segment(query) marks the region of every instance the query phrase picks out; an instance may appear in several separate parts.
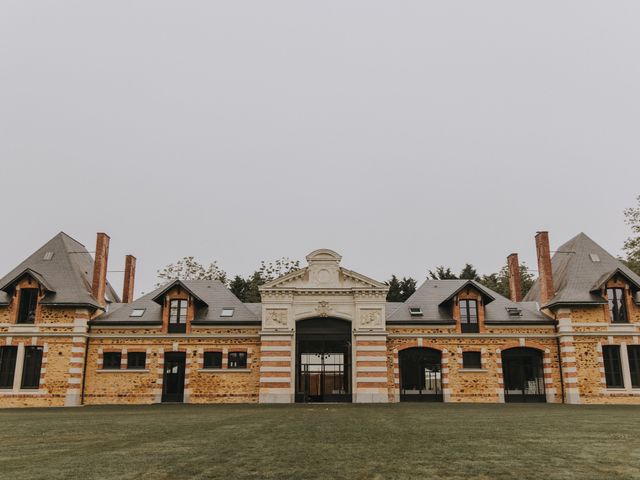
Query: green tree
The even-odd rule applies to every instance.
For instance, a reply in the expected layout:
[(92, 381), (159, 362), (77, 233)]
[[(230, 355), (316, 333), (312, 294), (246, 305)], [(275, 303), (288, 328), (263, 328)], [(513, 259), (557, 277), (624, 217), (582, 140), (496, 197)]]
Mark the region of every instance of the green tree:
[(244, 302), (247, 295), (248, 285), (247, 280), (238, 275), (237, 274), (229, 284), (229, 288), (232, 293), (239, 299)]
[[(478, 281), (483, 285), (505, 297), (510, 298), (509, 277), (509, 270), (507, 264), (498, 272), (487, 275), (483, 275)], [(525, 296), (532, 286), (535, 280), (535, 276), (529, 269), (524, 261), (520, 266), (520, 270), (522, 290), (522, 295)]]
[(183, 280), (218, 280), (226, 285), (227, 281), (227, 274), (215, 261), (206, 266), (196, 261), (193, 256), (186, 256), (174, 263), (168, 265), (157, 272), (158, 283), (155, 285), (158, 287), (176, 279)]
[(234, 289), (242, 294), (239, 295), (232, 289), (241, 301), (248, 303), (257, 303), (261, 301), (259, 287), (270, 281), (299, 269), (300, 265), (298, 260), (292, 260), (286, 257), (269, 262), (262, 261), (258, 269), (243, 282), (234, 278), (235, 283)]
[(440, 280), (457, 279), (458, 277), (452, 272), (451, 268), (442, 266), (437, 266), (435, 271), (429, 270), (427, 276), (434, 280)]
[(461, 271), (458, 277), (458, 278), (462, 279), (471, 280), (479, 280), (480, 278), (475, 267), (471, 264), (467, 263)]
[(640, 275), (640, 196), (637, 197), (638, 206), (624, 209), (625, 223), (630, 226), (632, 232), (631, 236), (627, 238), (623, 245), (623, 249), (626, 255), (625, 264), (636, 273)]
[(396, 275), (392, 275), (391, 279), (385, 282), (389, 287), (389, 291), (387, 295), (387, 302), (405, 302), (416, 290), (417, 281), (411, 277), (404, 277), (400, 281)]

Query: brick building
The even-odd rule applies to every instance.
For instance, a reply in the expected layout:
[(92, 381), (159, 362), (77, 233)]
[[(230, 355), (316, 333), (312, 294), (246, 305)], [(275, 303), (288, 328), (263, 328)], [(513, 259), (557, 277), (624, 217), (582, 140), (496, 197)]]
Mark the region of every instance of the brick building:
[(517, 254), (509, 255), (511, 298), (505, 298), (472, 280), (426, 280), (406, 303), (386, 303), (387, 285), (341, 266), (341, 256), (330, 250), (316, 250), (307, 256), (308, 266), (261, 286), (262, 304), (244, 304), (218, 281), (174, 281), (134, 301), (135, 258), (127, 255), (122, 302), (107, 280), (109, 236), (98, 233), (95, 256), (69, 236), (61, 232), (0, 280), (0, 407), (173, 402), (206, 403), (239, 402), (287, 403), (294, 402), (374, 402), (431, 401), (460, 402), (640, 403), (640, 278), (584, 234), (578, 234), (551, 254), (547, 232), (536, 235), (539, 280), (522, 300)]

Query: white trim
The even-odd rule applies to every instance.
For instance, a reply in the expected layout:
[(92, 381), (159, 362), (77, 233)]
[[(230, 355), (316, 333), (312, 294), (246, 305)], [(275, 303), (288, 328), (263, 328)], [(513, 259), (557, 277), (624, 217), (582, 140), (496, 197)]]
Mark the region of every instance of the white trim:
[(148, 369), (130, 369), (122, 368), (120, 369), (96, 369), (97, 374), (98, 373), (148, 373), (151, 371)]

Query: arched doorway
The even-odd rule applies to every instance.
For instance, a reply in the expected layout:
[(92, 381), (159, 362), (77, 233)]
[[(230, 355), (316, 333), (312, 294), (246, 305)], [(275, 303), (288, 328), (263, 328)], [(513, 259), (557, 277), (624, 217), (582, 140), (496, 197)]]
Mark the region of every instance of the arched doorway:
[(536, 349), (524, 347), (517, 347), (502, 351), (502, 365), (504, 380), (504, 386), (505, 402), (546, 402), (544, 382), (543, 357), (542, 352)]
[(297, 322), (296, 329), (296, 389), (295, 398), (296, 402), (351, 402), (351, 326), (350, 322), (332, 318), (313, 318)]
[(420, 347), (415, 347), (399, 351), (400, 385), (400, 401), (442, 401), (441, 362), (441, 352), (435, 349)]

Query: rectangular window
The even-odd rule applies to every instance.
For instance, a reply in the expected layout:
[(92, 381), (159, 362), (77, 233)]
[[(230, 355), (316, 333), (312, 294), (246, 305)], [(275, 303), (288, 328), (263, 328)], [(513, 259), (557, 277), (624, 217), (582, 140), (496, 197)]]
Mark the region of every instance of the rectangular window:
[(17, 347), (13, 346), (0, 347), (0, 388), (5, 389), (11, 389), (13, 386), (17, 353)]
[(17, 322), (21, 324), (31, 324), (35, 323), (36, 311), (38, 296), (38, 288), (22, 288), (20, 291), (20, 299)]
[(145, 369), (146, 356), (146, 352), (127, 352), (127, 369)]
[(611, 345), (607, 346), (603, 346), (603, 355), (605, 370), (606, 386), (610, 388), (622, 388), (624, 387), (622, 374), (620, 352), (620, 347), (616, 345)]
[(475, 300), (460, 300), (459, 304), (460, 308), (461, 325), (461, 329), (462, 333), (479, 333), (479, 327), (478, 320), (477, 301)]
[(204, 368), (207, 369), (207, 368), (214, 369), (218, 369), (222, 368), (222, 352), (213, 351), (204, 352)]
[(171, 300), (170, 303), (169, 319), (168, 332), (171, 333), (185, 333), (186, 331), (187, 306), (188, 304), (187, 300)]
[(631, 378), (632, 388), (640, 388), (640, 346), (636, 345), (631, 346), (627, 345), (628, 358)]
[(470, 351), (472, 352), (463, 352), (463, 368), (468, 369), (481, 369), (481, 352), (474, 351), (476, 352)]
[(23, 370), (21, 382), (21, 388), (26, 389), (35, 389), (39, 388), (41, 367), (43, 354), (43, 347), (30, 346), (25, 348)]
[(232, 317), (234, 313), (235, 308), (223, 308), (221, 313), (221, 317)]
[(121, 365), (121, 352), (104, 352), (103, 357), (103, 369), (120, 369)]
[(609, 307), (610, 318), (613, 323), (628, 323), (626, 308), (625, 295), (625, 290), (622, 288), (609, 288), (607, 291), (607, 295)]
[(247, 352), (229, 352), (228, 357), (228, 368), (247, 368)]

